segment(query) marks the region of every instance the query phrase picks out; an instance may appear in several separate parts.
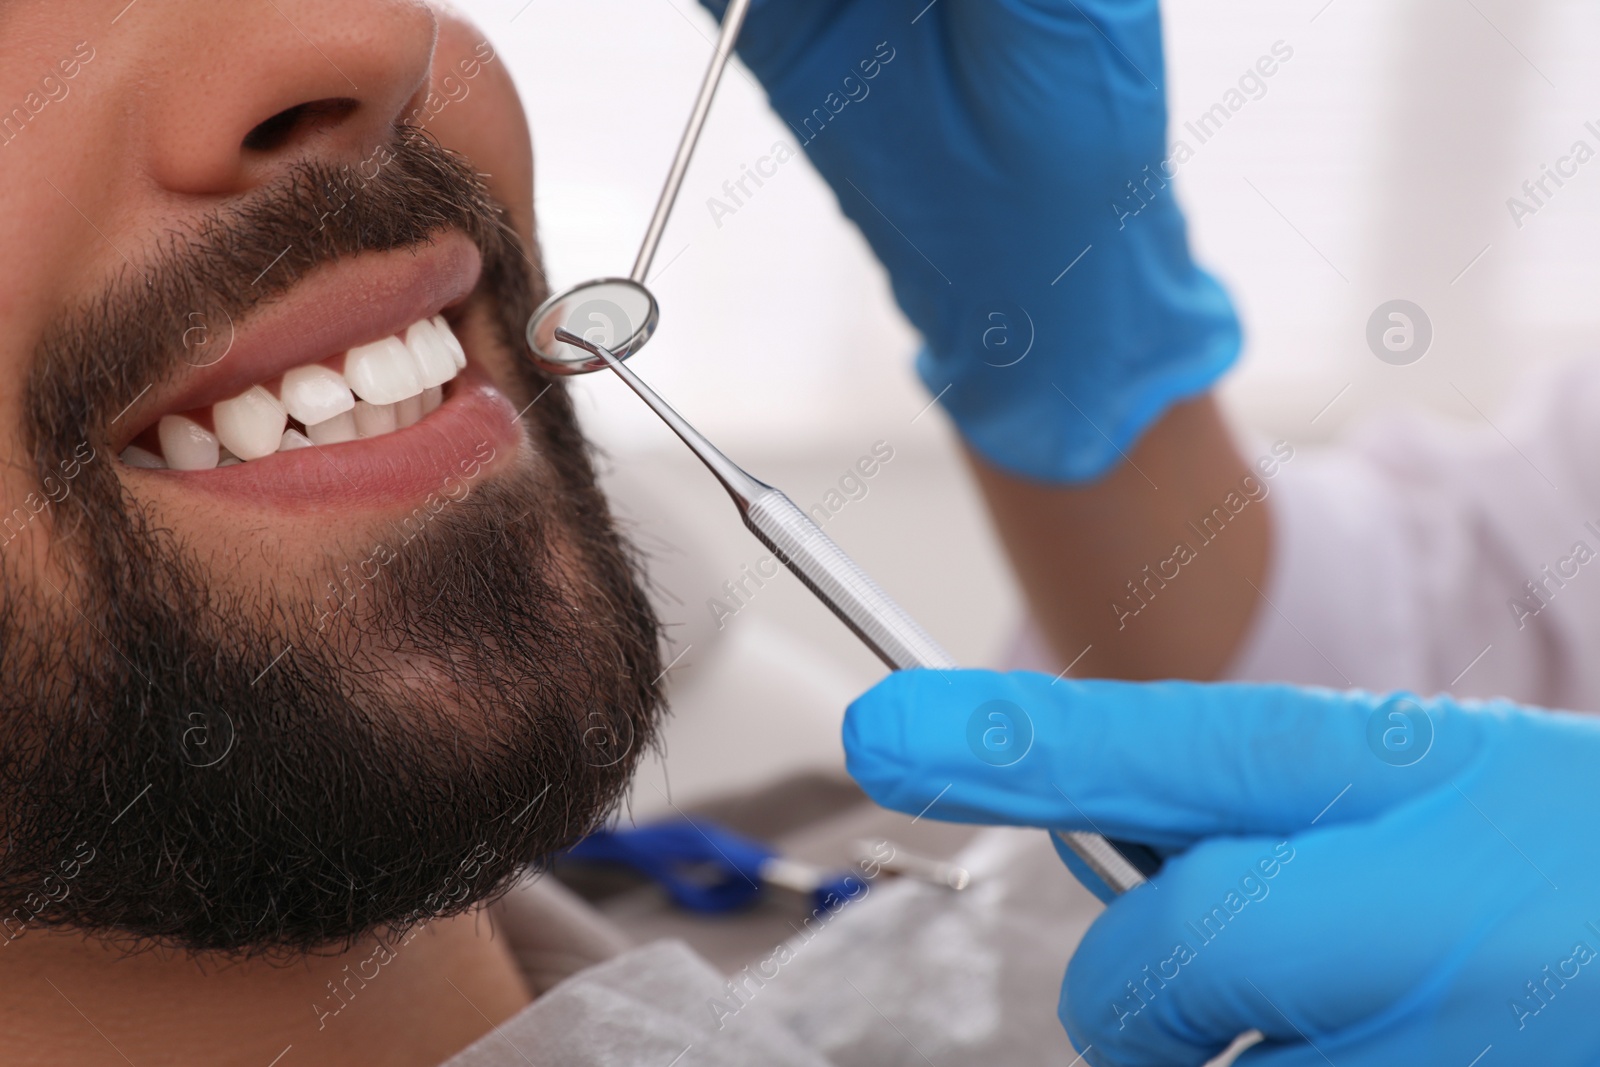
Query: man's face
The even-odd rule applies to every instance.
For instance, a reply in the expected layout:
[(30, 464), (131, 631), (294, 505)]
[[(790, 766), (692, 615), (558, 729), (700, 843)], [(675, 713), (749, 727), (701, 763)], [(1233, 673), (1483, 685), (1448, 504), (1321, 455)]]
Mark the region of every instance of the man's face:
[(597, 490), (565, 391), (526, 364), (520, 329), (545, 288), (532, 236), (530, 154), (522, 112), (494, 48), (466, 23), (409, 0), (133, 0), (0, 0), (0, 362), (11, 386), (0, 391), (0, 679), (0, 937), (45, 924), (230, 953), (302, 949), (468, 907), (532, 861), (587, 831), (615, 802), (656, 721), (656, 626)]

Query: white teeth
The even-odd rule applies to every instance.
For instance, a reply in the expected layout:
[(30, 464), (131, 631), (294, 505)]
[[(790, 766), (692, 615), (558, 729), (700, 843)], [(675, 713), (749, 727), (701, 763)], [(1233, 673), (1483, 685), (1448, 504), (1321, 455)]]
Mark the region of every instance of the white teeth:
[(466, 360), (464, 349), (443, 316), (439, 315), (430, 320), (440, 338), (450, 350), (458, 370), (465, 368)]
[(142, 469), (167, 469), (167, 465), (162, 457), (140, 447), (129, 445), (120, 456), (122, 462), (129, 466)]
[(386, 434), (415, 424), (443, 404), (443, 387), (466, 366), (465, 351), (442, 315), (414, 322), (401, 337), (392, 336), (350, 349), (344, 356), (342, 374), (319, 362), (285, 371), (278, 394), (259, 384), (232, 398), (215, 403), (210, 411), (214, 432), (187, 415), (168, 415), (161, 419), (156, 432), (162, 454), (131, 444), (122, 453), (123, 463), (146, 469), (202, 470), (261, 459), (276, 452), (336, 444)]
[(355, 425), (360, 437), (373, 437), (392, 432), (397, 429), (396, 404), (377, 405), (360, 401), (355, 405), (354, 414)]
[(457, 370), (452, 350), (439, 334), (437, 329), (430, 320), (420, 320), (407, 329), (404, 340), (416, 363), (419, 381), (424, 388), (439, 386), (455, 377)]
[(287, 414), (282, 403), (263, 387), (256, 385), (234, 398), (216, 403), (213, 407), (213, 419), (217, 439), (238, 458), (244, 460), (258, 459), (276, 452), (287, 424)]
[(343, 376), (358, 398), (371, 404), (385, 405), (393, 403), (420, 392), (424, 388), (418, 377), (416, 364), (410, 350), (399, 338), (391, 336), (376, 342), (351, 349), (346, 356)]
[(282, 452), (306, 448), (314, 447), (313, 442), (304, 434), (290, 427), (284, 431), (277, 451)]
[(423, 394), (418, 394), (401, 401), (394, 405), (396, 428), (403, 428), (415, 424), (423, 417)]
[(220, 455), (218, 438), (195, 421), (179, 415), (166, 415), (158, 423), (158, 433), (166, 463), (171, 468), (179, 471), (212, 469), (218, 465)]
[(313, 364), (292, 369), (284, 374), (281, 391), (282, 401), (289, 415), (306, 426), (325, 421), (354, 407), (355, 397), (342, 375), (323, 365)]
[(307, 426), (306, 434), (310, 441), (317, 445), (322, 446), (337, 444), (355, 440), (360, 436), (357, 430), (353, 412), (346, 412), (323, 422)]

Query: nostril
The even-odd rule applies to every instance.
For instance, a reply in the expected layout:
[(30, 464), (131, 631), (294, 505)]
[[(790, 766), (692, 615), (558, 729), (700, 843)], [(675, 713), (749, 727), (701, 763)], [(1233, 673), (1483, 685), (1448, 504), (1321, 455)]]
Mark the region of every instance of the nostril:
[(279, 150), (319, 128), (339, 124), (358, 108), (359, 101), (349, 98), (331, 98), (296, 105), (278, 113), (257, 125), (247, 133), (242, 142), (242, 147), (248, 151), (270, 152)]

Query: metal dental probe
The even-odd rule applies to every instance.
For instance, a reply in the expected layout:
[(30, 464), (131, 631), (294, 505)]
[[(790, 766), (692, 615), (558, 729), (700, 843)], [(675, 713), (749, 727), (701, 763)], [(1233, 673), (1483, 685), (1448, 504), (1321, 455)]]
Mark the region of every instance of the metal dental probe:
[(643, 284), (646, 278), (711, 106), (716, 90), (744, 23), (751, 0), (731, 0), (726, 8), (715, 47), (698, 94), (630, 276), (633, 282)]
[[(608, 349), (563, 328), (556, 331), (557, 339), (592, 353), (614, 371), (698, 457), (729, 493), (749, 530), (769, 549), (892, 670), (915, 668), (956, 669), (956, 662), (783, 492), (749, 475), (708, 441)], [(1161, 858), (1145, 846), (1110, 841), (1095, 832), (1052, 831), (1110, 890), (1120, 894), (1146, 881), (1160, 866)]]
[(631, 273), (628, 278), (602, 277), (572, 286), (547, 298), (529, 319), (525, 332), (530, 353), (545, 370), (564, 375), (588, 373), (605, 367), (601, 360), (578, 356), (572, 348), (557, 343), (556, 329), (575, 325), (588, 337), (600, 330), (599, 339), (618, 357), (627, 359), (648, 341), (659, 323), (659, 306), (645, 283), (718, 87), (751, 4), (751, 0), (730, 0), (726, 7), (715, 47)]

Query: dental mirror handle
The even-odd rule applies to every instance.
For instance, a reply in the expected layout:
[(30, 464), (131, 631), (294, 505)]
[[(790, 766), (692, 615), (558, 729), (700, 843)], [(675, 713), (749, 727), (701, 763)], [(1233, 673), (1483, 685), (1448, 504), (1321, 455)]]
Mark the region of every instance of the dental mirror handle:
[(723, 17), (717, 43), (674, 159), (630, 276), (635, 283), (644, 283), (683, 180), (700, 133), (705, 122), (718, 84), (735, 44), (750, 4), (750, 0), (730, 0)]
[[(760, 489), (749, 499), (728, 487), (749, 529), (891, 669), (927, 668), (937, 670), (956, 669), (957, 662), (781, 491), (746, 475)], [(1118, 895), (1146, 881), (1161, 866), (1161, 858), (1146, 846), (1110, 841), (1095, 832), (1053, 831), (1107, 887)]]
[[(560, 327), (555, 338), (584, 349), (602, 359), (648, 405), (711, 471), (735, 502), (747, 527), (763, 543), (891, 669), (956, 669), (957, 662), (796, 505), (783, 492), (749, 475), (706, 439), (608, 349)], [(1052, 831), (1111, 891), (1120, 894), (1146, 881), (1161, 866), (1161, 858), (1146, 846), (1128, 843), (1113, 843), (1095, 832)]]

